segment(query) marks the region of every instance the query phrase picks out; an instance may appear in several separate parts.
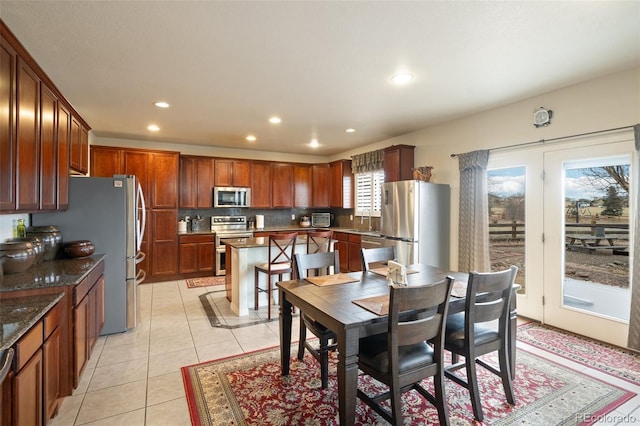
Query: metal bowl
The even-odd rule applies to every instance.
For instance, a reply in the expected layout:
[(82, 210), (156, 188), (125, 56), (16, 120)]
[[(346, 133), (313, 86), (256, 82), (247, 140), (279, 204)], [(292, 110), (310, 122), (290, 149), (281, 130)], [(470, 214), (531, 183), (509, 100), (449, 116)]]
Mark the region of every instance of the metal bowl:
[(16, 241), (14, 242), (8, 242), (0, 243), (0, 256), (4, 257), (3, 272), (7, 274), (21, 273), (26, 271), (34, 264), (36, 255), (31, 242), (21, 241)]
[(48, 226), (31, 226), (26, 228), (26, 237), (35, 236), (41, 239), (44, 244), (44, 256), (43, 260), (47, 261), (56, 259), (62, 247), (62, 235), (58, 227), (52, 225)]
[(87, 240), (80, 240), (76, 241), (65, 242), (63, 245), (63, 251), (67, 257), (72, 258), (79, 258), (89, 256), (94, 253), (95, 247), (91, 241)]
[(35, 253), (35, 259), (34, 264), (40, 263), (43, 259), (45, 252), (45, 246), (43, 241), (39, 237), (33, 236), (26, 237), (18, 237), (12, 238), (5, 240), (8, 242), (31, 242)]

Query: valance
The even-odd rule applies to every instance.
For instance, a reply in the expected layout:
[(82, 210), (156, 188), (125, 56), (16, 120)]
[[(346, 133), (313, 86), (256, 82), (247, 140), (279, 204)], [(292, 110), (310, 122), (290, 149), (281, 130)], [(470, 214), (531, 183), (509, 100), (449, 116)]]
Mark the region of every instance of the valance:
[(372, 151), (361, 154), (354, 155), (350, 158), (352, 158), (352, 169), (353, 173), (360, 173), (372, 171), (381, 170), (384, 168), (384, 150), (375, 150), (377, 151)]

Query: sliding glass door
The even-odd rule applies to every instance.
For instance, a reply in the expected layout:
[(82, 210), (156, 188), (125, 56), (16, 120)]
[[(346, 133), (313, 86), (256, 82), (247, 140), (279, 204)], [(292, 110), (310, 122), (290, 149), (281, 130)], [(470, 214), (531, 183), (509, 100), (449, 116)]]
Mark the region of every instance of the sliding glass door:
[(626, 346), (630, 311), (630, 272), (633, 242), (633, 217), (630, 213), (635, 202), (629, 194), (634, 194), (633, 145), (633, 136), (628, 133), (586, 138), (570, 142), (535, 146), (504, 152), (497, 150), (490, 154), (488, 176), (490, 258), (493, 270), (501, 270), (514, 263), (520, 270), (516, 281), (522, 286), (517, 298), (518, 314), (553, 326), (621, 346)]

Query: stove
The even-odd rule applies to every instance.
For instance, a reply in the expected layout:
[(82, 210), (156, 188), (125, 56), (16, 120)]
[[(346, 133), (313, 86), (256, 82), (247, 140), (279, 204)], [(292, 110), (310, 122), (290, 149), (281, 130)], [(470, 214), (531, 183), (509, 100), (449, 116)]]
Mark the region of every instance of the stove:
[(211, 231), (215, 233), (215, 275), (225, 275), (226, 253), (226, 248), (223, 240), (231, 238), (253, 238), (253, 232), (247, 229), (247, 221), (246, 216), (211, 216)]

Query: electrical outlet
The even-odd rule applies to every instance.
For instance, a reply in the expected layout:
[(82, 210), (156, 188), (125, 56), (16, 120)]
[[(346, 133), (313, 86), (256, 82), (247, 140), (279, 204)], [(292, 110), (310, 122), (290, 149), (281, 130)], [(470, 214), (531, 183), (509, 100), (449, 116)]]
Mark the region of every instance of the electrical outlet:
[(350, 220), (353, 220), (353, 215), (350, 215)]
[(295, 214), (292, 214), (291, 216), (291, 220), (295, 220)]

